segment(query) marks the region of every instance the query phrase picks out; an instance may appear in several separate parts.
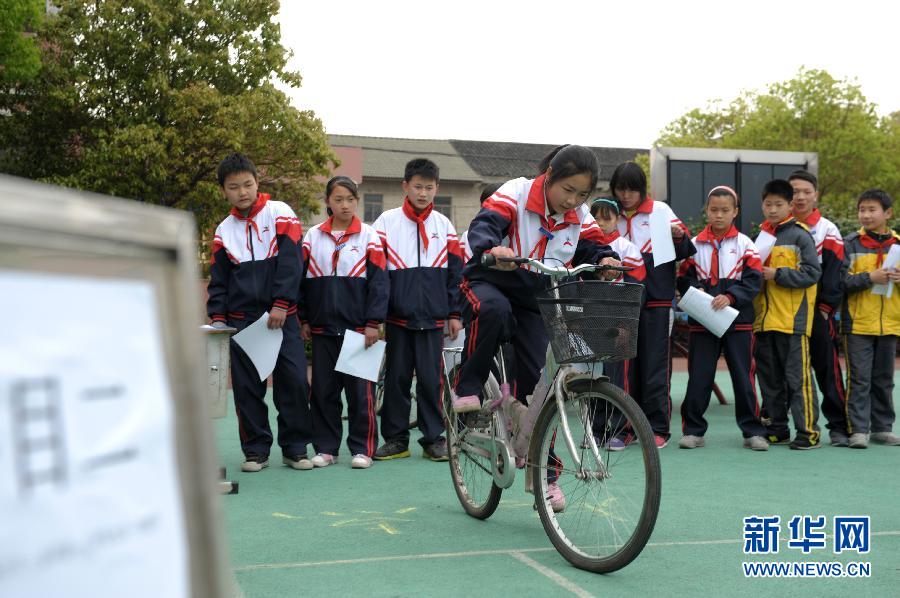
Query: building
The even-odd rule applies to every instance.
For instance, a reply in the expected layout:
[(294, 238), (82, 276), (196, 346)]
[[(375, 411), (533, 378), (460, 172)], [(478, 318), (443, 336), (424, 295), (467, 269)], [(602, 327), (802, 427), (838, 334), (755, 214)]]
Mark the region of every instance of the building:
[[(434, 208), (446, 215), (460, 231), (465, 230), (480, 208), (479, 197), (486, 184), (501, 182), (522, 176), (532, 177), (536, 174), (539, 162), (555, 146), (546, 144), (453, 140), (408, 139), (343, 135), (329, 135), (329, 143), (342, 162), (334, 173), (348, 176), (359, 183), (362, 202), (360, 213), (364, 221), (371, 223), (385, 210), (400, 206), (403, 198), (401, 183), (405, 164), (412, 158), (423, 157), (433, 160), (440, 169), (441, 181)], [(649, 150), (632, 148), (595, 148), (601, 167), (598, 192), (608, 192), (608, 181), (616, 165), (622, 162), (632, 160), (639, 154), (647, 154)], [(324, 203), (322, 209), (313, 217), (311, 224), (320, 223), (325, 217)]]

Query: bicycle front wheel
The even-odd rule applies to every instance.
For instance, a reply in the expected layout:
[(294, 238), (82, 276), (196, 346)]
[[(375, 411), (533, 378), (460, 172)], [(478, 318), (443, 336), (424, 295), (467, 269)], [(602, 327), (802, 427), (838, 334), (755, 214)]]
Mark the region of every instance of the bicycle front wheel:
[[(537, 508), (546, 533), (560, 554), (578, 568), (598, 573), (606, 573), (621, 569), (637, 557), (648, 541), (654, 527), (660, 503), (661, 477), (659, 457), (650, 425), (634, 399), (609, 382), (581, 381), (572, 385), (562, 414), (555, 400), (548, 400), (536, 423), (530, 450), (532, 484), (535, 491)], [(572, 437), (574, 452), (580, 462), (578, 466), (564, 437), (563, 421), (567, 422)], [(565, 498), (549, 485), (555, 482)], [(637, 440), (637, 446), (627, 446)]]
[[(494, 513), (501, 499), (502, 490), (493, 482), (492, 457), (490, 453), (470, 442), (475, 435), (489, 436), (493, 434), (494, 419), (490, 414), (474, 413), (456, 414), (452, 408), (452, 400), (449, 385), (444, 388), (443, 403), (450, 470), (455, 491), (460, 502), (467, 514), (478, 519), (486, 519)], [(488, 393), (493, 381), (493, 388), (497, 386), (492, 377), (489, 383), (485, 385), (485, 392)], [(451, 371), (448, 380), (455, 380), (458, 366)]]

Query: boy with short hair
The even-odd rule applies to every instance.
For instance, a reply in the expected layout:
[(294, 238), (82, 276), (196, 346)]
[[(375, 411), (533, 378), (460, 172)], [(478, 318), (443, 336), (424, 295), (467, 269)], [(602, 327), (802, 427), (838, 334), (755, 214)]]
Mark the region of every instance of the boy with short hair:
[(892, 198), (882, 189), (869, 189), (858, 197), (858, 215), (862, 228), (844, 239), (846, 253), (845, 262), (847, 270), (844, 282), (845, 294), (841, 318), (845, 354), (848, 366), (847, 411), (850, 435), (848, 445), (852, 448), (868, 448), (869, 432), (873, 441), (900, 447), (900, 438), (891, 431), (895, 416), (893, 404), (894, 372), (897, 336), (900, 332), (900, 289), (894, 287), (891, 298), (873, 293), (873, 285), (900, 282), (900, 273), (896, 268), (884, 269), (883, 262), (891, 248), (900, 242), (900, 237), (888, 226), (892, 216)]
[(440, 407), (443, 388), (442, 363), (443, 327), (447, 322), (450, 340), (455, 340), (461, 328), (461, 296), (459, 286), (461, 280), (462, 258), (456, 231), (448, 218), (433, 209), (433, 202), (439, 186), (439, 169), (432, 161), (420, 157), (406, 164), (402, 187), (406, 195), (402, 206), (385, 212), (373, 224), (384, 245), (390, 282), (390, 294), (386, 327), (385, 393), (381, 416), (381, 432), (385, 442), (374, 452), (376, 461), (408, 457), (410, 393), (413, 370), (417, 379), (417, 410), (423, 456), (433, 461), (447, 461), (446, 439), (442, 436), (444, 428)]
[[(804, 450), (821, 447), (818, 420), (818, 405), (809, 362), (809, 342), (815, 305), (815, 286), (821, 274), (814, 242), (806, 226), (797, 222), (791, 214), (793, 190), (788, 180), (776, 179), (765, 184), (762, 195), (765, 221), (755, 242), (763, 260), (763, 288), (754, 301), (756, 344), (755, 356), (759, 372), (757, 377), (763, 396), (763, 408), (771, 419), (767, 438), (771, 444), (790, 444), (791, 449)], [(795, 439), (791, 442), (788, 424), (788, 408), (792, 414), (796, 431)]]
[[(306, 358), (296, 313), (302, 268), (300, 241), (302, 234), (301, 224), (292, 209), (285, 203), (271, 200), (268, 194), (258, 193), (257, 171), (253, 163), (242, 153), (228, 155), (219, 165), (217, 175), (223, 195), (232, 206), (231, 214), (217, 227), (211, 251), (210, 281), (208, 287), (207, 313), (214, 326), (229, 326), (242, 330), (259, 319), (265, 312), (269, 313), (268, 328), (283, 330), (283, 339), (273, 374), (273, 400), (278, 413), (278, 440), (283, 456), (282, 462), (295, 469), (306, 470), (314, 468), (307, 456), (307, 445), (311, 439)], [(268, 467), (268, 457), (273, 439), (265, 403), (266, 381), (260, 380), (255, 366), (241, 348), (232, 341), (230, 352), (232, 383), (242, 449), (246, 458), (241, 471), (256, 472)]]
[(794, 192), (792, 212), (797, 221), (807, 225), (816, 244), (818, 259), (822, 269), (822, 275), (817, 286), (816, 303), (810, 340), (811, 350), (811, 362), (822, 396), (821, 410), (827, 421), (827, 426), (830, 432), (830, 441), (833, 446), (846, 446), (848, 441), (846, 414), (846, 399), (837, 349), (838, 337), (835, 317), (843, 298), (842, 283), (843, 275), (844, 245), (841, 234), (836, 225), (822, 216), (817, 206), (819, 194), (817, 177), (806, 170), (796, 170), (787, 178)]

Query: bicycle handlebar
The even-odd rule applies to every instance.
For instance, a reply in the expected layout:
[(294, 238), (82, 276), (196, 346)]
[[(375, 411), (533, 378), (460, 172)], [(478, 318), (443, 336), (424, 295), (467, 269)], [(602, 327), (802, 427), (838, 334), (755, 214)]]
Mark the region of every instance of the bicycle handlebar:
[(569, 268), (565, 266), (548, 266), (541, 261), (529, 258), (519, 257), (508, 258), (495, 256), (489, 253), (483, 253), (480, 262), (482, 266), (487, 267), (495, 266), (498, 262), (521, 264), (526, 264), (545, 274), (555, 277), (575, 276), (588, 271), (608, 271), (629, 272), (632, 268), (628, 267), (599, 264), (582, 264), (573, 268)]

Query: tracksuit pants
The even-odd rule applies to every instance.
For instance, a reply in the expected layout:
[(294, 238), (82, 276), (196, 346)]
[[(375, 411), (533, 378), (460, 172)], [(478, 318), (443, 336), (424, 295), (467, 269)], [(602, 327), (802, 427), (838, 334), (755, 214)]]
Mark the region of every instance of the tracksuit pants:
[(342, 411), (341, 391), (345, 394), (347, 401), (348, 429), (347, 445), (352, 455), (362, 454), (370, 457), (374, 454), (378, 438), (375, 416), (374, 384), (370, 381), (334, 371), (343, 341), (343, 336), (312, 335), (312, 363), (311, 406), (313, 430), (313, 443), (317, 453), (338, 455), (343, 428), (341, 419)]
[(637, 402), (647, 417), (655, 434), (668, 439), (671, 414), (670, 379), (671, 375), (670, 334), (671, 302), (648, 301), (640, 315), (637, 355), (628, 365), (628, 386), (626, 390)]
[(423, 435), (419, 442), (423, 447), (432, 444), (442, 436), (444, 428), (440, 405), (443, 389), (443, 360), (442, 355), (443, 329), (412, 330), (389, 322), (386, 326), (386, 342), (384, 400), (381, 412), (381, 433), (385, 441), (401, 440), (408, 443), (411, 400), (410, 390), (414, 371), (417, 379), (416, 392), (418, 426)]
[(897, 336), (878, 336), (850, 334), (844, 336), (845, 350), (849, 373), (847, 388), (847, 408), (850, 433), (890, 432), (895, 419), (895, 411), (893, 405), (894, 370)]
[[(287, 316), (283, 329), (283, 340), (273, 373), (273, 401), (277, 411), (278, 442), (284, 456), (306, 455), (308, 443), (312, 442), (312, 434), (309, 404), (309, 386), (307, 380), (307, 366), (304, 345), (299, 332), (299, 323), (296, 315)], [(254, 365), (244, 352), (232, 339), (230, 346), (232, 385), (242, 450), (246, 456), (253, 455), (268, 456), (273, 440), (268, 417), (268, 410), (264, 399), (267, 387), (266, 380), (261, 381)], [(245, 320), (229, 320), (228, 324), (240, 331), (256, 321), (261, 314), (254, 315), (248, 314)]]
[(837, 345), (839, 341), (836, 329), (834, 314), (830, 314), (827, 320), (816, 310), (813, 321), (812, 332), (810, 340), (810, 358), (819, 389), (822, 393), (821, 412), (827, 419), (827, 429), (847, 433), (847, 416), (846, 397), (840, 363), (838, 357)]
[(755, 363), (753, 357), (754, 334), (748, 329), (728, 331), (721, 339), (704, 329), (690, 330), (688, 363), (689, 379), (684, 400), (681, 407), (682, 429), (684, 435), (704, 436), (709, 426), (704, 416), (709, 405), (719, 355), (724, 354), (732, 382), (735, 405), (735, 418), (744, 438), (766, 435), (766, 430), (759, 418), (759, 408), (755, 386)]
[(772, 420), (768, 432), (780, 439), (789, 438), (788, 411), (792, 416), (798, 437), (807, 439), (811, 445), (819, 442), (818, 405), (809, 358), (809, 338), (801, 334), (789, 334), (772, 331), (756, 333), (755, 357), (758, 371), (757, 377), (763, 397), (763, 408)]

